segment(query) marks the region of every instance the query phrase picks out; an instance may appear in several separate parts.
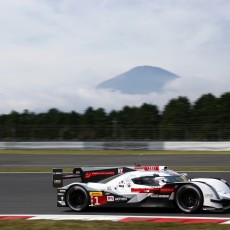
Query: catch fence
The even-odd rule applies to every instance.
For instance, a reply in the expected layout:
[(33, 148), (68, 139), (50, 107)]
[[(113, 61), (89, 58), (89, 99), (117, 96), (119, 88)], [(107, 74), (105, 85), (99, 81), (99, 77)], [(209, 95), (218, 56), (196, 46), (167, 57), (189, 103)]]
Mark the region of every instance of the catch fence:
[(116, 125), (110, 126), (80, 126), (60, 125), (56, 126), (48, 125), (8, 125), (10, 126), (0, 124), (0, 141), (230, 141), (230, 125), (165, 125), (142, 127), (144, 126), (128, 126), (124, 127)]

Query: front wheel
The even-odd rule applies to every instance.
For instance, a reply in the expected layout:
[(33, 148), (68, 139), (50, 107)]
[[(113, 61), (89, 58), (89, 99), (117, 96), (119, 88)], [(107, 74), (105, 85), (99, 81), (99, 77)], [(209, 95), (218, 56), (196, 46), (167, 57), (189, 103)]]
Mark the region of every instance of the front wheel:
[(201, 191), (197, 186), (192, 184), (187, 184), (189, 185), (184, 185), (180, 187), (176, 193), (175, 201), (178, 208), (182, 211), (186, 213), (193, 213), (198, 212), (202, 209), (203, 203), (203, 195)]
[(66, 202), (67, 204), (72, 210), (80, 212), (81, 211), (83, 211), (87, 209), (89, 205), (89, 196), (86, 190), (83, 188), (79, 186), (73, 186), (67, 191), (66, 198)]

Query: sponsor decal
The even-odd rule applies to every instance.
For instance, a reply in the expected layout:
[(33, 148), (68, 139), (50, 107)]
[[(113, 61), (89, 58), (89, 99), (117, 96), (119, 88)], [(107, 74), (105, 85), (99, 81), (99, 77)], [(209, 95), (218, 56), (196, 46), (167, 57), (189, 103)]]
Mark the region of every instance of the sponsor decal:
[(206, 211), (212, 211), (216, 209), (213, 207), (203, 207), (203, 210)]
[(123, 168), (119, 168), (118, 170), (118, 174), (123, 174)]
[(113, 202), (114, 200), (114, 196), (107, 196), (107, 201), (109, 202)]
[(117, 197), (116, 196), (115, 201), (127, 201), (129, 199), (125, 197)]
[(131, 188), (131, 192), (145, 193), (149, 193), (164, 194), (170, 194), (175, 191), (175, 188), (173, 187), (164, 187), (166, 188), (162, 187), (164, 188)]
[(89, 192), (89, 195), (92, 196), (102, 196), (104, 194), (101, 192)]
[(205, 196), (204, 194), (205, 198), (213, 198), (213, 194), (205, 194)]
[(175, 191), (175, 188), (173, 187), (162, 187), (164, 188), (160, 188), (160, 193), (163, 193), (170, 194)]
[(150, 197), (153, 198), (159, 198), (159, 194), (151, 194)]
[(91, 176), (91, 172), (87, 172), (84, 177), (85, 178), (90, 178)]
[(70, 178), (74, 176), (71, 174), (67, 175), (63, 175), (63, 178)]
[(95, 196), (91, 197), (91, 204), (94, 206), (99, 206), (107, 203), (107, 197), (105, 196)]
[(63, 193), (58, 193), (59, 196), (63, 196), (65, 194)]
[(124, 181), (120, 181), (118, 186), (122, 188), (124, 188)]
[(168, 198), (171, 196), (169, 195), (165, 195), (155, 194), (151, 194), (150, 197), (153, 198)]
[(139, 169), (143, 169), (145, 171), (150, 171), (154, 170), (158, 171), (159, 170), (159, 166), (136, 166), (133, 168), (138, 170)]
[(104, 172), (106, 171), (102, 171), (100, 172), (86, 172), (86, 175), (85, 173), (84, 178), (88, 178), (92, 177), (101, 176), (112, 175), (110, 176), (115, 175), (115, 172), (114, 171), (110, 171)]

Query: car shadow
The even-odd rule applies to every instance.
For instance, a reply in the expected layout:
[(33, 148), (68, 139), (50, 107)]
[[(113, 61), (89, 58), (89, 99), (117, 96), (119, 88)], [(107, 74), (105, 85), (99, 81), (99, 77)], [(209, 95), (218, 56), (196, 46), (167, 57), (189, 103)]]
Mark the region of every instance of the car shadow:
[[(164, 214), (169, 213), (167, 214), (178, 213), (182, 213), (176, 209), (162, 208), (147, 208), (141, 207), (143, 208), (137, 207), (139, 208), (123, 207), (125, 208), (117, 207), (90, 207), (85, 211), (80, 213), (83, 214), (95, 214), (102, 215), (100, 214), (107, 215), (122, 214), (120, 215), (129, 214), (133, 214), (137, 215), (138, 214), (142, 215), (144, 214), (148, 215), (159, 214)], [(75, 211), (71, 210), (66, 210), (63, 212), (70, 213), (76, 213)]]

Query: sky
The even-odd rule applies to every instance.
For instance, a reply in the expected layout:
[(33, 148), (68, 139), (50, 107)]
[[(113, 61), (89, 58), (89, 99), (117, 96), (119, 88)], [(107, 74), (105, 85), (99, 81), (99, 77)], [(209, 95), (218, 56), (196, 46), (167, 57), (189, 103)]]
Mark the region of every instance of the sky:
[[(54, 107), (65, 112), (73, 111), (82, 112), (91, 105), (94, 109), (105, 108), (107, 112), (113, 109), (119, 110), (124, 106), (139, 106), (144, 103), (156, 104), (161, 110), (170, 99), (180, 96), (186, 96), (193, 102), (203, 94), (210, 93), (219, 96), (230, 89), (230, 0), (105, 0), (0, 0), (0, 114), (9, 113), (13, 111), (22, 112), (26, 109), (33, 112), (45, 112)], [(162, 93), (151, 93), (147, 95), (130, 95), (95, 88), (98, 84), (133, 68), (133, 67), (147, 65), (159, 67), (174, 73), (182, 77), (167, 85)]]

